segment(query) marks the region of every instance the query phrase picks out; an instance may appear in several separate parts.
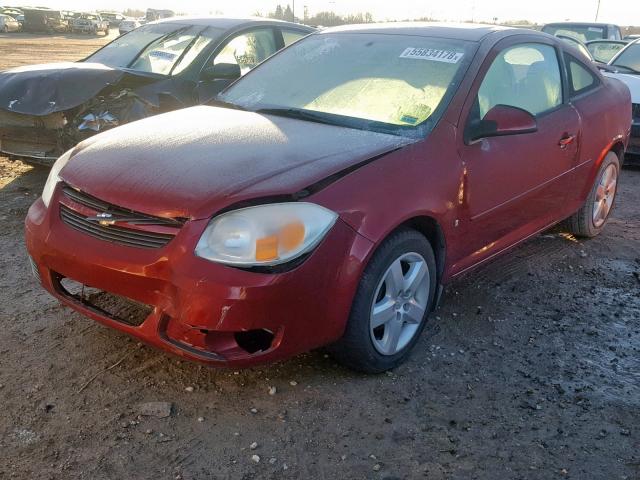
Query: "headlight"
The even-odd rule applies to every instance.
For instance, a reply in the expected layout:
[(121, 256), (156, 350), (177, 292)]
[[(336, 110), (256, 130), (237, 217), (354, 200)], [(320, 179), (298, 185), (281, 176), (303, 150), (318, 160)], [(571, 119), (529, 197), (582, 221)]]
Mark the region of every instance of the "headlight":
[(309, 203), (295, 203), (270, 204), (241, 209), (220, 215), (212, 220), (204, 232), (195, 249), (196, 255), (212, 261), (230, 265), (249, 266), (267, 266), (285, 263), (310, 251), (319, 243), (338, 218), (337, 214), (320, 206)]
[(55, 190), (57, 184), (60, 180), (59, 173), (61, 170), (67, 163), (71, 157), (71, 154), (73, 150), (69, 150), (59, 157), (56, 161), (52, 167), (44, 187), (42, 194), (42, 200), (46, 207), (48, 208), (51, 199)]

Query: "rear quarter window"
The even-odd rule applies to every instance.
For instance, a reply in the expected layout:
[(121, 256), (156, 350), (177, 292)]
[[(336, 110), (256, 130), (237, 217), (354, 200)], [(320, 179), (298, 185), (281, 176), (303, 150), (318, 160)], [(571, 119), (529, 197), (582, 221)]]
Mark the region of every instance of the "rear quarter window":
[(571, 96), (576, 96), (587, 92), (597, 87), (601, 81), (580, 61), (569, 54), (565, 54), (565, 60)]

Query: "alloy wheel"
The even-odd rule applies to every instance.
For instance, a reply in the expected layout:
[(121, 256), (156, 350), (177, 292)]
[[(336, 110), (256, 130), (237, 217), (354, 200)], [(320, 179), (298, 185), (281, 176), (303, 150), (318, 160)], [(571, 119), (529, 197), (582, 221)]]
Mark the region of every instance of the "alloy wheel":
[(601, 176), (596, 192), (595, 200), (593, 206), (593, 210), (592, 217), (594, 226), (597, 228), (601, 227), (605, 222), (611, 210), (615, 197), (617, 185), (617, 178), (618, 174), (615, 166), (611, 163), (604, 171)]
[(382, 277), (376, 289), (370, 313), (370, 331), (371, 339), (376, 350), (383, 355), (394, 355), (408, 345), (419, 330), (427, 309), (431, 279), (426, 261), (420, 254), (413, 252), (403, 254), (392, 262)]

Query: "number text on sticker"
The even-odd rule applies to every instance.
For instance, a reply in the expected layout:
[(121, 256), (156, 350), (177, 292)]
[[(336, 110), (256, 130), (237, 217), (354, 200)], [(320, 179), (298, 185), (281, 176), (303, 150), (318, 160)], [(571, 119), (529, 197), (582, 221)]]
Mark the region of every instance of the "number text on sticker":
[(457, 52), (449, 50), (444, 50), (428, 48), (415, 48), (409, 47), (404, 50), (400, 57), (401, 58), (421, 59), (424, 60), (436, 61), (448, 63), (457, 63), (465, 55), (461, 52)]

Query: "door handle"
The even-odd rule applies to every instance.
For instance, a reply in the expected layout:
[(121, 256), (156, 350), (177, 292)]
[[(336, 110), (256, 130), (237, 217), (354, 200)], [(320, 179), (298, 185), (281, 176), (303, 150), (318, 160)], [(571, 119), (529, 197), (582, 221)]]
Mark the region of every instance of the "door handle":
[(569, 134), (565, 134), (559, 141), (558, 144), (562, 150), (563, 149), (566, 148), (566, 147), (574, 142), (576, 138), (574, 135)]

